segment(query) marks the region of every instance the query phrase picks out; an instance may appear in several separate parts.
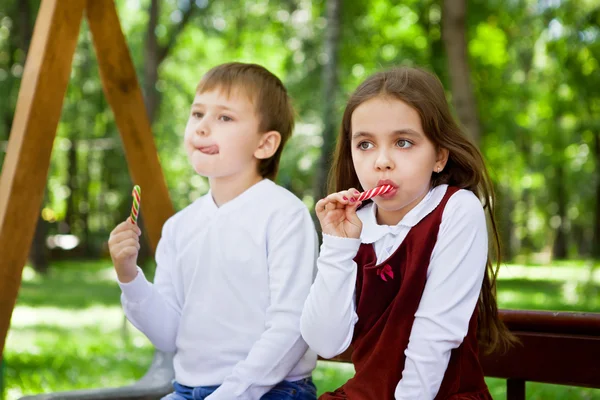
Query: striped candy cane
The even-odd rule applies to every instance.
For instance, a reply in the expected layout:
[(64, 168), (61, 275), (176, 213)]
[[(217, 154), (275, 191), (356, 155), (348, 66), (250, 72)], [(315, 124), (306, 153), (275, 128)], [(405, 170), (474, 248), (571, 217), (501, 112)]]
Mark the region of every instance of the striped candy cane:
[(357, 200), (358, 201), (362, 201), (367, 200), (379, 195), (384, 194), (392, 190), (393, 187), (390, 185), (383, 185), (366, 191), (360, 194)]
[(137, 222), (139, 211), (141, 200), (141, 190), (140, 186), (136, 185), (135, 185), (132, 192), (133, 200), (133, 202), (131, 210), (131, 220), (133, 224), (137, 224)]

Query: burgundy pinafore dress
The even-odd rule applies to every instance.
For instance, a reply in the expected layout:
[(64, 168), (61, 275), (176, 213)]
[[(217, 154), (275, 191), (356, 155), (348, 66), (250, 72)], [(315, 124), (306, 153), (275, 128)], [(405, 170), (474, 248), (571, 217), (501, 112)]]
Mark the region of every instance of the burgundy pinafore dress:
[[(356, 311), (359, 319), (354, 329), (352, 361), (356, 371), (355, 376), (336, 391), (323, 394), (319, 400), (393, 400), (396, 387), (401, 378), (405, 363), (405, 354), (415, 315), (425, 286), (428, 266), (441, 222), (443, 212), (448, 200), (459, 188), (448, 187), (446, 194), (438, 206), (410, 230), (406, 238), (394, 253), (380, 265), (376, 264), (376, 254), (371, 244), (362, 244), (355, 259), (358, 265), (356, 288)], [(450, 360), (438, 393), (435, 399), (467, 400), (492, 400), (484, 379), (478, 356), (477, 317), (478, 311), (476, 307), (470, 320), (468, 332), (462, 344), (451, 352)]]

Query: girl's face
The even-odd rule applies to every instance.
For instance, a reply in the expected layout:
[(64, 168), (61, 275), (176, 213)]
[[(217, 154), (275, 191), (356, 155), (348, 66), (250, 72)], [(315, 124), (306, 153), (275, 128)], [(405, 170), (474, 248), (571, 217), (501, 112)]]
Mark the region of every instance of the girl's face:
[(351, 143), (353, 164), (359, 180), (364, 190), (388, 183), (394, 187), (392, 191), (372, 199), (377, 205), (377, 219), (380, 224), (395, 225), (424, 198), (430, 188), (432, 173), (444, 168), (449, 152), (444, 149), (437, 151), (433, 143), (428, 139), (423, 130), (421, 120), (417, 111), (406, 103), (400, 100), (385, 96), (378, 96), (359, 105), (351, 115)]

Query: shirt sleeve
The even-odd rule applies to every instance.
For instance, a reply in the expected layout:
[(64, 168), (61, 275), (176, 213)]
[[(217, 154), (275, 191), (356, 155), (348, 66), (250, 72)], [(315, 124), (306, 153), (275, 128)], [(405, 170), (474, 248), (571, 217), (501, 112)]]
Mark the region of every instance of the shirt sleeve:
[(156, 261), (157, 265), (154, 284), (149, 282), (140, 268), (138, 266), (138, 273), (135, 279), (127, 283), (118, 282), (122, 290), (121, 301), (126, 317), (134, 326), (147, 336), (157, 349), (167, 352), (174, 352), (176, 348), (176, 338), (181, 312), (181, 307), (177, 300), (174, 284), (172, 277), (172, 272), (175, 267), (175, 250), (172, 244), (172, 236), (170, 227), (174, 220), (170, 219), (165, 223), (156, 251)]
[(344, 238), (332, 236), (324, 234), (320, 255), (317, 261), (317, 275), (304, 306), (301, 321), (301, 331), (304, 338), (311, 348), (324, 358), (331, 358), (341, 353), (347, 349), (351, 342), (355, 325), (358, 320), (355, 303), (355, 290), (357, 271), (357, 265), (353, 260), (357, 253), (361, 243), (360, 239)]
[(303, 304), (309, 291), (314, 276), (317, 246), (317, 238), (314, 224), (307, 209), (303, 208), (286, 217), (278, 217), (276, 226), (268, 234), (268, 253), (270, 304), (266, 311), (265, 331), (251, 349), (246, 359), (238, 363), (217, 390), (206, 398), (211, 400), (228, 399), (258, 399), (275, 385), (284, 380), (309, 349), (301, 336), (299, 322)]
[(485, 272), (488, 252), (488, 240), (485, 215), (481, 202), (471, 191), (461, 190), (454, 194), (449, 200), (445, 208), (439, 230), (437, 242), (431, 256), (427, 280), (410, 335), (408, 347), (405, 351), (406, 359), (402, 377), (395, 390), (395, 396), (397, 400), (433, 399), (437, 394), (446, 371), (452, 350), (460, 346), (468, 331), (468, 326), (479, 297)]

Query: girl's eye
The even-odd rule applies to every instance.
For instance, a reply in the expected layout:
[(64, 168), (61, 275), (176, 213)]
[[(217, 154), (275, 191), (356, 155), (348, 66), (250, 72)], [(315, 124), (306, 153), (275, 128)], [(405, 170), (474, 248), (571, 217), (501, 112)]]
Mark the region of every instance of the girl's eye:
[(373, 145), (369, 142), (363, 141), (358, 144), (358, 148), (362, 150), (367, 150), (371, 148), (372, 146)]
[(396, 142), (396, 143), (398, 147), (403, 148), (408, 148), (412, 147), (412, 143), (406, 140), (402, 139), (401, 139)]
[(228, 116), (224, 115), (223, 115), (219, 117), (220, 120), (224, 122), (229, 122), (233, 120), (233, 119)]
[(199, 112), (193, 112), (192, 115), (194, 118), (201, 118), (203, 117), (203, 113)]

